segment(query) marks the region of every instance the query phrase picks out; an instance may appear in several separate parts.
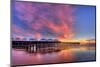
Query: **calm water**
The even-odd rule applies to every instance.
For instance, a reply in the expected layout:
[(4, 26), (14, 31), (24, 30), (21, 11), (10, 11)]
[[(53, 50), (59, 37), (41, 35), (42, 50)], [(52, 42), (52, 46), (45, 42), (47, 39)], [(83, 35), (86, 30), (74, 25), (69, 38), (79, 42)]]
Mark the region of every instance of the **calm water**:
[(68, 62), (72, 62), (87, 61), (95, 61), (95, 50), (83, 50), (79, 48), (75, 48), (77, 49), (65, 50), (64, 50), (57, 52), (47, 53), (41, 54), (43, 53), (29, 53), (23, 50), (19, 50), (13, 49), (12, 52), (12, 64), (15, 65), (21, 65), (34, 64), (38, 64), (53, 63), (57, 63)]

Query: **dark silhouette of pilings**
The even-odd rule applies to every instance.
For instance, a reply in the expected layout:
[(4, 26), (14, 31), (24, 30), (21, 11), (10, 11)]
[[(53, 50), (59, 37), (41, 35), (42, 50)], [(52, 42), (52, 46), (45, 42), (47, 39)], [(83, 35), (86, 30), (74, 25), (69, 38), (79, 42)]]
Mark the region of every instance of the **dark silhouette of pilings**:
[(79, 43), (77, 42), (73, 43), (69, 42), (65, 43), (67, 42), (62, 42), (64, 43), (57, 41), (12, 41), (12, 47), (18, 49), (24, 49), (29, 52), (33, 53), (42, 52), (52, 52), (59, 51), (65, 48), (66, 47), (71, 46), (76, 47), (74, 46), (79, 46)]

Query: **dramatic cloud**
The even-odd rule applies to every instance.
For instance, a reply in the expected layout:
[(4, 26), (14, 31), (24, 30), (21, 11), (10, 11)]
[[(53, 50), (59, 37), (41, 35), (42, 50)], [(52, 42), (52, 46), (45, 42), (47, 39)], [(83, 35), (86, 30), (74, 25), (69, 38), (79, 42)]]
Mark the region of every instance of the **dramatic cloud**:
[(13, 6), (14, 6), (12, 10), (14, 18), (12, 22), (13, 24), (12, 28), (13, 32), (13, 35), (19, 36), (23, 35), (22, 36), (26, 37), (30, 36), (38, 39), (43, 38), (50, 38), (65, 39), (69, 39), (73, 38), (74, 34), (73, 30), (74, 16), (74, 11), (73, 6), (69, 5), (55, 4), (44, 3), (28, 2), (15, 2)]

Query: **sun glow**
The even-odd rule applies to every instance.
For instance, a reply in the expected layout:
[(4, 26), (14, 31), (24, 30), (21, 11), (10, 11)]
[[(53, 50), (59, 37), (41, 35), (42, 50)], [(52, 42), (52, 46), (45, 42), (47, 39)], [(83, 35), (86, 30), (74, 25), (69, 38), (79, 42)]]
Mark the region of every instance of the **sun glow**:
[(81, 44), (92, 44), (97, 42), (94, 40), (87, 40), (83, 39), (77, 40), (72, 39), (72, 40), (63, 39), (59, 39), (59, 41), (64, 42), (79, 42)]
[(64, 42), (80, 42), (80, 40), (71, 40), (63, 39), (59, 39), (59, 41)]

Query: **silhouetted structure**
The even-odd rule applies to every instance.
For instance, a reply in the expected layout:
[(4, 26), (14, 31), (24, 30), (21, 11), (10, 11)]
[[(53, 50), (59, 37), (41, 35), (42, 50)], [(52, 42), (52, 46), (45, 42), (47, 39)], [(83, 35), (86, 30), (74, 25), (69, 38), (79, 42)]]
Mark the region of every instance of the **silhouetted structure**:
[(30, 52), (52, 52), (59, 51), (68, 47), (68, 46), (75, 47), (75, 46), (78, 47), (80, 43), (78, 42), (67, 42), (53, 41), (12, 41), (12, 47), (14, 48), (21, 49), (25, 49)]

